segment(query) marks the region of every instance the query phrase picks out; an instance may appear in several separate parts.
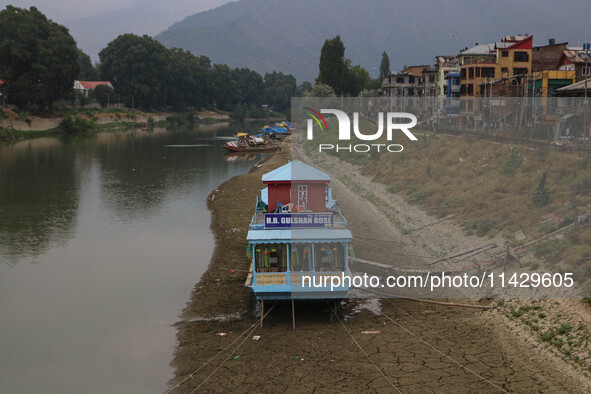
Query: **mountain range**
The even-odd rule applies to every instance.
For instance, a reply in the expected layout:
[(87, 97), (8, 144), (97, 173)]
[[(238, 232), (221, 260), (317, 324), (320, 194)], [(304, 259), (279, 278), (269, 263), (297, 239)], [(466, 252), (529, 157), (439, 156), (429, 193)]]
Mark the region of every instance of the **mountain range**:
[(549, 38), (556, 38), (556, 42), (569, 41), (573, 46), (591, 38), (588, 26), (588, 16), (591, 10), (591, 2), (578, 0), (549, 1), (545, 0), (502, 0), (490, 1), (456, 0), (241, 0), (189, 16), (154, 37), (168, 47), (178, 47), (186, 49), (197, 55), (207, 55), (215, 63), (224, 63), (234, 67), (248, 67), (259, 72), (280, 71), (294, 74), (299, 82), (305, 80), (312, 81), (317, 74), (320, 51), (325, 39), (340, 35), (345, 45), (346, 55), (353, 63), (362, 65), (375, 77), (378, 73), (382, 50), (389, 54), (392, 70), (401, 70), (405, 64), (433, 64), (436, 55), (456, 54), (462, 49), (480, 43), (499, 41), (504, 35), (534, 34), (534, 45), (546, 44)]
[(122, 4), (122, 7), (95, 15), (65, 21), (63, 24), (70, 29), (70, 33), (76, 39), (78, 46), (94, 60), (98, 61), (98, 52), (104, 48), (111, 41), (121, 34), (132, 33), (139, 35), (146, 34), (152, 36), (161, 32), (188, 15), (220, 6), (230, 0), (175, 0), (171, 1), (155, 0), (137, 0), (130, 4)]

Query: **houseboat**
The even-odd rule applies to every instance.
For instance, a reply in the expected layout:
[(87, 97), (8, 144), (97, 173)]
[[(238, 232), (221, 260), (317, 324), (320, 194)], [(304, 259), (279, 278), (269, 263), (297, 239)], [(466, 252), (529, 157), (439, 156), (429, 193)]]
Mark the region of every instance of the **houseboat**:
[(291, 300), (298, 299), (316, 300), (341, 299), (347, 296), (351, 284), (344, 280), (337, 284), (333, 277), (346, 278), (349, 274), (349, 250), (353, 235), (347, 228), (347, 223), (336, 201), (332, 197), (329, 176), (321, 171), (298, 160), (294, 160), (262, 176), (262, 180), (265, 187), (256, 201), (254, 215), (250, 224), (247, 237), (248, 243), (248, 255), (252, 262), (245, 285), (251, 289), (261, 305), (261, 318), (265, 300)]

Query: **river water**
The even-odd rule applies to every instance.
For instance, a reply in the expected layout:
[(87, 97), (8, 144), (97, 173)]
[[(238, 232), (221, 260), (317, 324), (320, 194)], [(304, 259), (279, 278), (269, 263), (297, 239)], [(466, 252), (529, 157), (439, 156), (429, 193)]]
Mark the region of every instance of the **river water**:
[[(219, 126), (179, 127), (173, 130), (134, 131), (67, 138), (41, 138), (0, 144), (0, 360), (0, 393), (155, 393), (163, 391), (172, 375), (170, 363), (176, 342), (174, 327), (194, 285), (207, 268), (213, 248), (213, 239), (209, 230), (210, 214), (206, 207), (207, 194), (229, 178), (248, 171), (262, 156), (224, 158), (223, 142), (213, 137), (236, 134), (237, 128)], [(259, 124), (244, 126), (253, 131)]]

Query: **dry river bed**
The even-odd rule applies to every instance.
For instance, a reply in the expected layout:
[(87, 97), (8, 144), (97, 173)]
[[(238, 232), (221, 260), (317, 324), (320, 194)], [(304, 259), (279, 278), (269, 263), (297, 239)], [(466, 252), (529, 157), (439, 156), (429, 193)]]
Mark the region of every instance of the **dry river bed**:
[[(336, 318), (326, 302), (296, 302), (296, 331), (291, 328), (291, 304), (276, 304), (265, 319), (263, 328), (257, 326), (256, 308), (253, 295), (243, 286), (249, 265), (245, 253), (247, 228), (253, 213), (254, 198), (263, 187), (261, 175), (287, 162), (290, 152), (283, 151), (254, 167), (250, 173), (236, 177), (223, 184), (210, 195), (208, 205), (212, 213), (212, 231), (217, 242), (209, 269), (197, 285), (178, 325), (178, 344), (172, 364), (177, 374), (169, 383), (172, 393), (213, 392), (401, 392), (408, 393), (441, 392), (591, 392), (591, 381), (584, 371), (533, 340), (528, 327), (506, 317), (502, 311), (462, 308), (398, 299), (349, 299), (339, 304)], [(354, 235), (380, 238), (386, 229), (367, 225), (381, 218), (378, 209), (368, 209), (359, 214), (360, 196), (342, 183), (334, 181), (335, 195)], [(408, 245), (401, 249), (405, 255), (428, 253), (419, 245)], [(357, 255), (370, 254), (371, 245), (357, 244)], [(495, 302), (490, 300), (453, 300), (457, 302), (487, 305)], [(460, 235), (453, 232), (453, 242), (461, 247)]]

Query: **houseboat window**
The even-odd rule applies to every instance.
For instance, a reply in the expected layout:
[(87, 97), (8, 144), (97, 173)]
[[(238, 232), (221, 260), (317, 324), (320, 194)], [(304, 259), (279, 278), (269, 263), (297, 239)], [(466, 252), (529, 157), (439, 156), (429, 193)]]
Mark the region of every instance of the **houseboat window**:
[(291, 272), (298, 271), (312, 271), (312, 248), (311, 244), (291, 244), (290, 267)]
[(316, 271), (343, 271), (345, 258), (344, 243), (320, 243), (315, 245), (315, 263)]
[(284, 272), (287, 270), (286, 245), (280, 244), (257, 244), (255, 247), (255, 262), (256, 272)]

